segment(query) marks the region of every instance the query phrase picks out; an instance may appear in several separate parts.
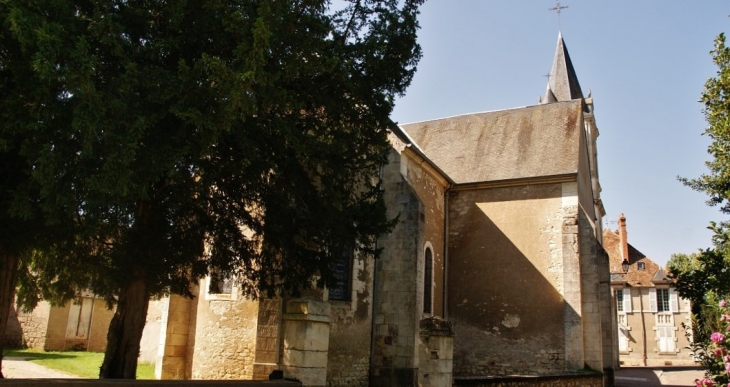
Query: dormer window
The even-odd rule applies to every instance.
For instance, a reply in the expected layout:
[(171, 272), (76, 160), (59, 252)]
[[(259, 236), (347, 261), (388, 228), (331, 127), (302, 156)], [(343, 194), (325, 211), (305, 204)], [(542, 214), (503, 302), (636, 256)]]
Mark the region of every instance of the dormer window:
[(642, 270), (642, 271), (646, 269), (645, 263), (643, 262), (637, 262), (637, 268), (638, 270)]

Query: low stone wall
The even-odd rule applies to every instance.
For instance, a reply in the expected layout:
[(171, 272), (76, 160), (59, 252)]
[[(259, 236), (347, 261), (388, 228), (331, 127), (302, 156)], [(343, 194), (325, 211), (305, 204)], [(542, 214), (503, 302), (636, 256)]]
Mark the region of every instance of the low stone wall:
[(125, 387), (134, 386), (157, 387), (185, 386), (206, 387), (231, 387), (235, 386), (250, 387), (300, 387), (301, 383), (293, 381), (283, 380), (252, 381), (250, 380), (227, 380), (223, 381), (219, 380), (192, 380), (188, 381), (180, 380), (107, 380), (85, 379), (3, 379), (2, 385), (33, 387), (46, 387), (62, 385), (64, 387)]
[(461, 378), (455, 377), (453, 386), (458, 387), (549, 387), (602, 387), (603, 377), (600, 373), (582, 374), (572, 374), (541, 376), (524, 376), (502, 377), (467, 377)]

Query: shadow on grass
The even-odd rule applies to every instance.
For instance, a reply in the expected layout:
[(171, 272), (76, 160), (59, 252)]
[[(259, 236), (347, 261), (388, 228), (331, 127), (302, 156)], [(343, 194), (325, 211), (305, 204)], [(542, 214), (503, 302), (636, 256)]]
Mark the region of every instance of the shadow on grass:
[(76, 352), (53, 352), (35, 351), (27, 350), (7, 349), (3, 351), (3, 357), (17, 357), (24, 358), (29, 360), (42, 359), (70, 359), (80, 357), (80, 354), (76, 354)]

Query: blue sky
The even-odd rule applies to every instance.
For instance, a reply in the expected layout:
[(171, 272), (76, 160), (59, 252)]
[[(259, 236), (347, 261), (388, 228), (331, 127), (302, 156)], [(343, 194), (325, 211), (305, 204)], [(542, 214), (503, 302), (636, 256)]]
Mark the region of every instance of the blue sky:
[(692, 191), (677, 181), (677, 176), (696, 177), (706, 171), (708, 137), (702, 135), (706, 125), (699, 100), (705, 80), (717, 73), (710, 56), (715, 36), (721, 32), (730, 32), (730, 2), (722, 0), (583, 0), (561, 1), (568, 6), (559, 17), (547, 9), (555, 6), (555, 0), (428, 0), (421, 9), (419, 41), (423, 49), (423, 56), (413, 83), (404, 97), (397, 101), (393, 119), (401, 124), (469, 113), (533, 105), (544, 92), (560, 28), (584, 93), (592, 92), (598, 129), (598, 163), (603, 199), (607, 212), (605, 225), (615, 229), (620, 212), (626, 214), (629, 243), (662, 265), (675, 253), (689, 253), (711, 246), (711, 232), (705, 228), (711, 220), (719, 221), (728, 219), (716, 209), (705, 205), (706, 195)]

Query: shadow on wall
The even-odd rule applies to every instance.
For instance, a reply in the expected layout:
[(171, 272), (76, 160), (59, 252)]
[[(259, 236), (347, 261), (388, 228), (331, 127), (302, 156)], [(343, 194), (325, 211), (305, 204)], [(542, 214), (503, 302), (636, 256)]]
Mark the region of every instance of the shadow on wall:
[[(549, 243), (540, 239), (548, 220), (535, 213), (509, 221), (507, 227), (512, 238), (522, 238), (518, 242), (530, 257), (526, 256), (505, 233), (477, 204), (500, 201), (508, 202), (484, 192), (462, 200), (471, 201), (467, 213), (457, 214), (461, 229), (457, 236), (450, 234), (449, 279), (449, 318), (453, 323), (456, 334), (454, 341), (454, 374), (460, 376), (504, 375), (517, 374), (543, 374), (565, 370), (565, 321), (578, 321), (577, 313), (565, 304), (564, 298), (536, 265), (546, 268), (550, 265)], [(554, 199), (559, 207), (560, 189), (531, 190), (525, 190), (511, 197), (518, 199)], [(506, 203), (500, 216), (503, 224), (506, 217), (520, 217), (519, 213), (512, 212), (517, 205), (522, 210), (543, 205), (540, 200)], [(561, 249), (562, 232), (559, 228), (552, 237), (553, 248)], [(562, 265), (550, 268), (562, 272)]]
[(3, 339), (4, 348), (26, 348), (26, 344), (23, 337), (22, 327), (18, 317), (18, 311), (14, 303), (10, 308), (10, 312), (9, 312), (6, 330)]

